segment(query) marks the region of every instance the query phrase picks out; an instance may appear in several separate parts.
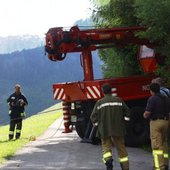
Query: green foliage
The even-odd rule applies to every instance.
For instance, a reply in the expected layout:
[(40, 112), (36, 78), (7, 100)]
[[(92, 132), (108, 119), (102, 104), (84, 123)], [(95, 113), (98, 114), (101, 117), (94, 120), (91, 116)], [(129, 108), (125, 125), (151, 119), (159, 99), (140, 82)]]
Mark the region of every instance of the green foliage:
[[(156, 44), (158, 44), (155, 49), (155, 52), (162, 55), (162, 56), (166, 56), (165, 60), (164, 65), (159, 65), (157, 70), (157, 74), (161, 76), (170, 82), (170, 67), (169, 69), (170, 61), (170, 33), (169, 29), (170, 27), (170, 23), (168, 19), (170, 15), (170, 1), (168, 0), (154, 1), (156, 0), (111, 0), (106, 4), (103, 7), (100, 0), (94, 0), (94, 4), (97, 1), (99, 5), (95, 8), (93, 15), (93, 20), (96, 26), (108, 27), (125, 26), (123, 27), (130, 26), (141, 25), (146, 27), (147, 31), (140, 34), (140, 36), (148, 39)], [(103, 52), (100, 52), (100, 56), (104, 63), (103, 70), (105, 76), (118, 75), (124, 76), (127, 74), (136, 74), (139, 70), (137, 60), (134, 60), (136, 51), (135, 47), (131, 48), (127, 47), (119, 52), (117, 49), (109, 50), (105, 56)], [(121, 69), (120, 65), (124, 66), (124, 70)], [(109, 56), (113, 57), (110, 59), (105, 59)], [(132, 66), (136, 66), (132, 70), (131, 69)], [(127, 64), (128, 61), (131, 64)], [(110, 63), (112, 61), (113, 65)], [(115, 67), (114, 69), (111, 67)]]
[(142, 36), (150, 39), (151, 41), (156, 42), (159, 44), (156, 48), (156, 52), (158, 52), (165, 56), (166, 56), (165, 65), (163, 66), (159, 66), (157, 73), (161, 75), (163, 77), (170, 82), (170, 76), (169, 78), (170, 70), (169, 66), (170, 64), (170, 33), (169, 29), (170, 27), (170, 23), (168, 19), (170, 15), (170, 1), (168, 0), (163, 0), (159, 1), (149, 0), (141, 1), (143, 0), (136, 0), (135, 6), (136, 8), (136, 16), (139, 20), (139, 24), (147, 27), (148, 28), (146, 32), (142, 34)]
[[(88, 18), (83, 20), (81, 19), (75, 22), (74, 25), (76, 25), (79, 26), (81, 29), (83, 29), (83, 27), (84, 27), (85, 29), (87, 29), (86, 27), (90, 27), (93, 26), (93, 23), (91, 19)], [(82, 27), (82, 26), (84, 26)], [(81, 27), (82, 27), (82, 28)]]
[(104, 6), (101, 6), (97, 7), (97, 8), (93, 14), (93, 18), (96, 24), (96, 25), (112, 27), (115, 26), (132, 26), (136, 25), (136, 18), (134, 15), (134, 10), (133, 3), (134, 5), (134, 0), (110, 0), (109, 3)]
[[(122, 76), (134, 75), (135, 74), (140, 74), (140, 70), (138, 62), (136, 58), (137, 53), (137, 47), (131, 46), (126, 46), (128, 47), (120, 48), (122, 49), (114, 48), (110, 50), (100, 50), (99, 55), (100, 53), (100, 57), (104, 62), (103, 69), (103, 73), (105, 77)], [(136, 20), (136, 16), (134, 16), (134, 0), (110, 0), (109, 3), (104, 6), (100, 6), (96, 7), (96, 9), (93, 14), (93, 20), (96, 26), (105, 27), (110, 27), (131, 26), (135, 26), (137, 22)]]
[(146, 33), (145, 34), (149, 39), (154, 41), (156, 40), (160, 41), (162, 38), (165, 39), (170, 39), (166, 36), (169, 34), (170, 23), (167, 19), (170, 15), (170, 1), (164, 0), (159, 1), (149, 0), (141, 1), (143, 0), (136, 0), (136, 16), (137, 16), (139, 20), (139, 24), (146, 26), (148, 29)]
[(114, 49), (100, 50), (100, 57), (104, 62), (102, 69), (104, 73), (104, 77), (105, 77), (109, 78), (114, 76), (115, 77), (127, 76), (129, 75), (140, 74), (140, 70), (139, 69), (135, 63), (137, 63), (138, 62), (136, 57), (136, 53), (132, 50), (134, 49), (135, 50), (137, 49), (134, 47), (129, 46), (124, 49)]
[(9, 125), (0, 127), (0, 149), (1, 147), (0, 156), (0, 163), (4, 162), (7, 158), (8, 159), (16, 153), (16, 151), (29, 142), (30, 137), (33, 136), (37, 137), (43, 133), (47, 128), (50, 125), (58, 118), (61, 117), (62, 110), (57, 111), (54, 109), (58, 109), (61, 108), (61, 104), (57, 104), (44, 111), (44, 112), (46, 111), (47, 113), (35, 115), (23, 121), (23, 128), (21, 136), (21, 139), (19, 140), (8, 141)]
[(100, 6), (102, 6), (108, 4), (110, 0), (92, 0), (94, 3)]

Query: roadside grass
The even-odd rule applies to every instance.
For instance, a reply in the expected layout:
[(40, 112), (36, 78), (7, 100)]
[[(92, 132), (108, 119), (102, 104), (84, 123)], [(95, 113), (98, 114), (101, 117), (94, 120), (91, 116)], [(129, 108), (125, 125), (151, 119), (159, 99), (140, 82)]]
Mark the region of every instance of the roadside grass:
[(30, 142), (30, 137), (32, 136), (37, 137), (41, 135), (52, 123), (62, 115), (62, 110), (56, 110), (59, 109), (62, 107), (60, 103), (59, 103), (43, 111), (24, 120), (23, 121), (23, 128), (21, 134), (21, 139), (17, 140), (8, 141), (9, 125), (3, 126), (0, 127), (0, 163), (2, 163), (6, 160), (13, 156), (16, 152), (18, 150), (23, 146), (29, 142)]

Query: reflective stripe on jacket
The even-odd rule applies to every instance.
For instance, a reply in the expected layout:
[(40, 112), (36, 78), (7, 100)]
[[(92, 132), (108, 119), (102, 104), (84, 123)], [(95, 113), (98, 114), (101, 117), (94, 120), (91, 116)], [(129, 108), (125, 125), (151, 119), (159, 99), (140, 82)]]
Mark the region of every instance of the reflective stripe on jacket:
[(98, 123), (98, 126), (97, 137), (102, 138), (104, 138), (110, 136), (124, 136), (126, 132), (125, 126), (125, 122), (124, 118), (125, 116), (129, 117), (130, 116), (130, 112), (129, 109), (123, 101), (118, 97), (114, 97), (111, 95), (106, 95), (105, 97), (96, 102), (93, 111), (91, 115), (91, 119), (93, 123)]

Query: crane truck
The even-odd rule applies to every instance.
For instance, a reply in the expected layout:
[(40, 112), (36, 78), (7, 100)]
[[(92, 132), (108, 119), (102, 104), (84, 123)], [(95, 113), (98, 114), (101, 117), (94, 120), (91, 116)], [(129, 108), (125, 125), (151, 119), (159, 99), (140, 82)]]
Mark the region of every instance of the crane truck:
[[(64, 132), (68, 133), (72, 131), (69, 125), (75, 125), (76, 132), (82, 140), (90, 140), (93, 144), (97, 141), (95, 137), (95, 131), (90, 120), (90, 115), (96, 101), (103, 97), (101, 89), (103, 84), (108, 83), (112, 88), (112, 95), (121, 97), (124, 100), (131, 110), (131, 120), (127, 124), (127, 135), (125, 139), (126, 144), (130, 146), (137, 146), (148, 142), (149, 138), (148, 122), (142, 118), (147, 99), (150, 95), (149, 89), (149, 85), (154, 77), (154, 71), (156, 70), (158, 62), (154, 49), (154, 45), (149, 40), (138, 37), (136, 33), (145, 31), (145, 28), (140, 26), (132, 27), (108, 28), (81, 29), (77, 26), (73, 26), (68, 31), (61, 27), (50, 28), (46, 34), (45, 41), (46, 41), (45, 50), (48, 54), (48, 58), (52, 61), (58, 62), (64, 60), (68, 53), (80, 53), (81, 66), (83, 67), (84, 79), (77, 82), (66, 82), (53, 84), (53, 89), (54, 99), (57, 100), (62, 101), (63, 105)], [(144, 75), (102, 79), (94, 79), (93, 68), (92, 52), (99, 49), (114, 48), (112, 47), (122, 48), (130, 44), (136, 45), (139, 47), (138, 54), (139, 63), (140, 63), (145, 73)]]

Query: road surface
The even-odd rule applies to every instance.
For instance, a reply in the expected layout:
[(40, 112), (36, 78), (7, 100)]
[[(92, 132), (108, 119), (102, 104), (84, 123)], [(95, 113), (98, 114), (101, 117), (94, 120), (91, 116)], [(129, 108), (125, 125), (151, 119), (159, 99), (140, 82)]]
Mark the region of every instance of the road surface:
[[(62, 121), (63, 120), (59, 119), (53, 123), (43, 135), (39, 137), (36, 141), (32, 141), (16, 153), (16, 155), (9, 160), (4, 164), (0, 166), (0, 169), (5, 170), (9, 170), (13, 169), (18, 170), (44, 170), (42, 169), (49, 170), (105, 170), (105, 166), (101, 160), (101, 145), (93, 145), (85, 143), (80, 143), (80, 139), (77, 135), (75, 131), (71, 133), (67, 134), (62, 133), (63, 130)], [(150, 153), (138, 148), (127, 148), (129, 156), (130, 164), (130, 170), (152, 170), (152, 157), (151, 153)], [(113, 150), (114, 164), (114, 170), (121, 170), (119, 165), (118, 160), (115, 149)]]

